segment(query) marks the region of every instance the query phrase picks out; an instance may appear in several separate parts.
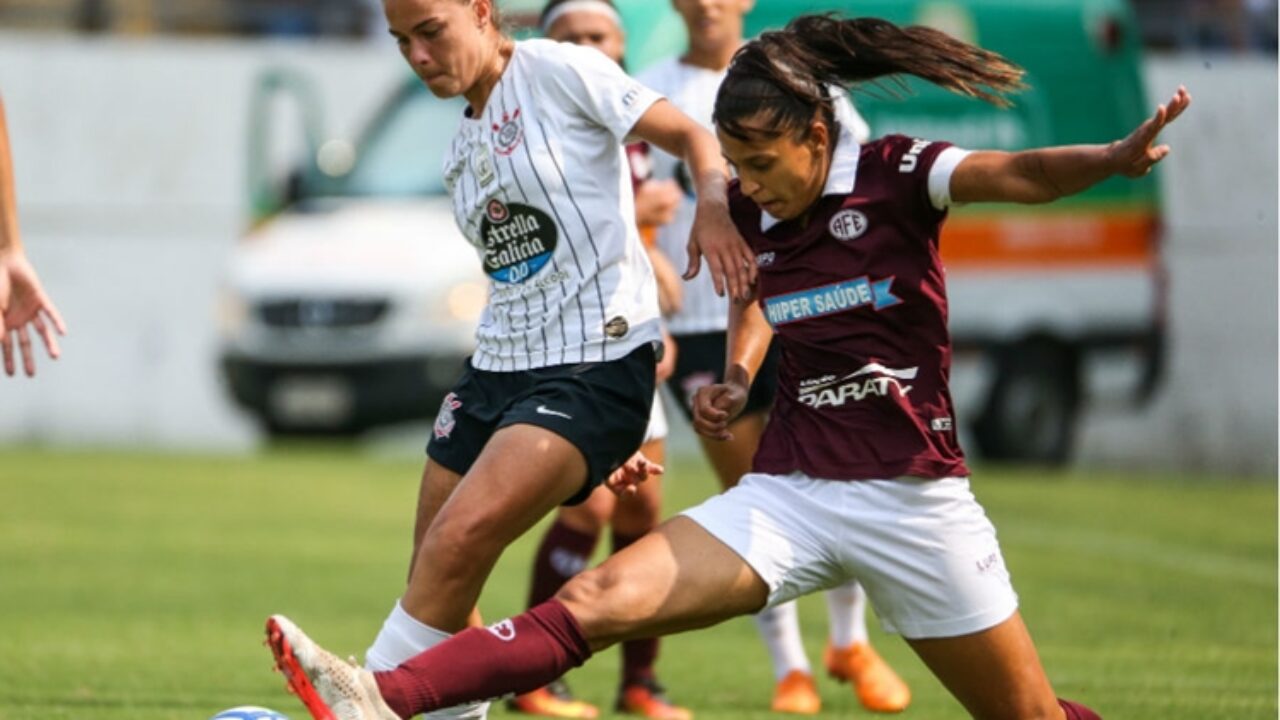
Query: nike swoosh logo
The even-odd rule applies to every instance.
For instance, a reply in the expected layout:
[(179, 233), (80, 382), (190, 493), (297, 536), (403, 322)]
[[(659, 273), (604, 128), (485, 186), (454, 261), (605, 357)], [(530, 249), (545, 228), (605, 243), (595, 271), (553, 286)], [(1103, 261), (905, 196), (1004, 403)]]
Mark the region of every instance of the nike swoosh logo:
[(537, 407), (536, 412), (540, 414), (560, 417), (572, 421), (573, 417), (565, 413), (549, 409), (545, 406), (541, 405)]

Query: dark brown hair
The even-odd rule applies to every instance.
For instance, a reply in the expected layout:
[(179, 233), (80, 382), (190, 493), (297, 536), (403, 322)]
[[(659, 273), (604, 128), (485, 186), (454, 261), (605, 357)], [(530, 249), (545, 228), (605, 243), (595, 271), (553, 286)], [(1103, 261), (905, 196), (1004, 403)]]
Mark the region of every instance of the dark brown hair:
[(901, 75), (913, 75), (960, 94), (979, 98), (1003, 108), (1010, 104), (1005, 94), (1023, 89), (1023, 70), (1000, 55), (963, 42), (937, 30), (921, 26), (902, 27), (878, 18), (840, 18), (827, 14), (795, 17), (783, 30), (767, 32), (743, 46), (734, 57), (716, 98), (713, 120), (722, 131), (737, 139), (773, 138), (789, 132), (803, 138), (818, 113), (829, 127), (836, 121), (827, 86), (845, 87), (892, 77), (898, 89), (906, 89)]

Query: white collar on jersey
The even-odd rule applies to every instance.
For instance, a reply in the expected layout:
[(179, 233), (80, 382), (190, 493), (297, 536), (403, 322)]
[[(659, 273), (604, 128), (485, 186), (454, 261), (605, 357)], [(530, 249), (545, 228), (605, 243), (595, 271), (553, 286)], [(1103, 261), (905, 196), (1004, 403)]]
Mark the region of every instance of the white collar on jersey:
[[(829, 91), (833, 98), (836, 119), (840, 127), (840, 131), (822, 197), (833, 195), (846, 195), (852, 193), (856, 182), (862, 140), (869, 136), (869, 127), (853, 106), (846, 93), (842, 88), (830, 87)], [(767, 212), (762, 211), (761, 222), (761, 231), (766, 232), (782, 221), (774, 217)]]

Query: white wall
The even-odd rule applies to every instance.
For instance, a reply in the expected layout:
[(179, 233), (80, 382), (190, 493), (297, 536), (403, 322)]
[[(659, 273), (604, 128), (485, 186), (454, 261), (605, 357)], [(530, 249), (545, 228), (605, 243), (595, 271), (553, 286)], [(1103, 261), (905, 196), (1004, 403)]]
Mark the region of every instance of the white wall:
[[(350, 135), (404, 71), (393, 48), (383, 42), (370, 45), (96, 40), (0, 34), (0, 89), (10, 113), (24, 238), (71, 327), (62, 362), (43, 365), (37, 380), (0, 379), (0, 442), (104, 443), (235, 449), (254, 446), (253, 426), (230, 408), (215, 380), (213, 318), (217, 272), (244, 223), (247, 102), (255, 73), (274, 62), (306, 69), (320, 83), (333, 132)], [(1176, 150), (1163, 169), (1169, 228), (1166, 257), (1172, 277), (1170, 373), (1154, 404), (1140, 413), (1095, 412), (1085, 425), (1080, 456), (1085, 463), (1271, 473), (1275, 469), (1277, 430), (1277, 95), (1275, 62), (1218, 58), (1155, 58), (1147, 70), (1153, 106), (1183, 81), (1196, 97), (1194, 107), (1166, 136)]]

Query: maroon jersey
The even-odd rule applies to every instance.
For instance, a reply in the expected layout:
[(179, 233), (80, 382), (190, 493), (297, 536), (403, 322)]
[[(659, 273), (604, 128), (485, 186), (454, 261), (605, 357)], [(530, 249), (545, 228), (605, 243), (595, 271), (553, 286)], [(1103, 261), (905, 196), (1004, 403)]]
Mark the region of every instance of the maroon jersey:
[(935, 160), (950, 145), (890, 136), (861, 146), (841, 140), (825, 191), (803, 224), (797, 220), (777, 222), (742, 194), (736, 182), (730, 188), (731, 213), (738, 228), (758, 257), (760, 304), (780, 340), (782, 352), (775, 403), (754, 462), (754, 471), (782, 475), (799, 470), (812, 477), (839, 480), (884, 479), (906, 476), (933, 478), (969, 475), (956, 436), (954, 414), (948, 384), (951, 356), (943, 266), (939, 254), (939, 231), (947, 212), (934, 208), (927, 181)]

